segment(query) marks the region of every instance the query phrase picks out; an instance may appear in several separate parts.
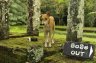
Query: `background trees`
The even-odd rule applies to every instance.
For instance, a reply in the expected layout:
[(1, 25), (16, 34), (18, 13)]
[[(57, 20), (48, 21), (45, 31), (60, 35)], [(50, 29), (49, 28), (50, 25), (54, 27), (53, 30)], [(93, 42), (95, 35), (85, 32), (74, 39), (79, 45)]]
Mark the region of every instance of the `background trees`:
[[(55, 17), (56, 25), (66, 25), (67, 23), (67, 12), (68, 4), (69, 0), (46, 0), (48, 1), (44, 0), (41, 0), (41, 13), (45, 13), (45, 12), (50, 10), (52, 15)], [(26, 1), (28, 0), (11, 0), (10, 9), (10, 24), (13, 25), (18, 24), (16, 25), (21, 24), (26, 24), (27, 22), (27, 15), (28, 17), (27, 8), (27, 2)], [(84, 26), (95, 26), (96, 20), (96, 19), (93, 13), (90, 12), (96, 12), (96, 10), (95, 3), (96, 5), (95, 1), (96, 2), (95, 0), (85, 0), (85, 7), (84, 8), (85, 12), (84, 12), (85, 14), (85, 18), (84, 22), (85, 22)]]
[(85, 14), (85, 19), (84, 23), (85, 21), (85, 26), (92, 26), (90, 27), (96, 26), (95, 23), (96, 25), (96, 13), (93, 12), (96, 12), (96, 5), (95, 7), (96, 3), (96, 0), (90, 0), (92, 1), (88, 0), (85, 0), (85, 9), (84, 7), (85, 11), (84, 10)]
[(28, 23), (27, 22), (27, 18), (28, 14), (27, 10), (28, 12), (27, 7), (27, 0), (10, 0), (10, 8), (9, 6), (10, 10), (9, 16), (11, 17), (9, 17), (10, 23), (10, 25), (20, 25)]
[[(50, 0), (46, 1), (44, 0), (40, 0), (42, 1), (41, 6), (41, 12), (44, 13), (47, 11), (51, 11), (51, 16), (52, 14), (55, 18), (56, 23), (55, 21), (56, 25), (64, 25), (65, 24), (66, 26), (67, 18), (67, 11), (68, 1), (70, 0)], [(53, 3), (50, 3), (51, 2)]]

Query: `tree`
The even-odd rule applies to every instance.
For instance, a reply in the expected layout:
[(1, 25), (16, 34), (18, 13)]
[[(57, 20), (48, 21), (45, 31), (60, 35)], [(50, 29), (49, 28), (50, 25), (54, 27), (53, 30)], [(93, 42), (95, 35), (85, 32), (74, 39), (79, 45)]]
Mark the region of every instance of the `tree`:
[(9, 16), (10, 25), (25, 25), (27, 22), (27, 13), (28, 15), (27, 11), (28, 13), (27, 6), (27, 0), (10, 0), (10, 4), (11, 4), (9, 8), (10, 8), (9, 14), (10, 18)]
[(9, 38), (9, 28), (8, 15), (8, 10), (9, 12), (8, 7), (8, 2), (10, 1), (4, 0), (0, 0), (0, 39), (5, 39)]
[(70, 0), (68, 9), (68, 13), (67, 24), (67, 36), (66, 40), (69, 41), (81, 42), (82, 40), (83, 31), (84, 17), (84, 0)]
[[(69, 0), (41, 0), (41, 4), (42, 2), (41, 7), (41, 12), (44, 13), (47, 11), (50, 11), (52, 16), (56, 17), (55, 18), (55, 24), (58, 25), (65, 25), (63, 24), (67, 25), (65, 24), (67, 20), (66, 21), (67, 13), (67, 8)], [(51, 2), (53, 3), (50, 3)]]
[(40, 19), (40, 0), (28, 0), (29, 8), (28, 6), (29, 15), (28, 20), (28, 24), (27, 31), (28, 35), (38, 35), (39, 33)]
[[(55, 2), (56, 10), (56, 14), (58, 15), (59, 19), (59, 25), (61, 25), (65, 22), (63, 22), (63, 18), (67, 15), (66, 10), (67, 12), (66, 8), (67, 10), (69, 0), (55, 0), (56, 4)], [(65, 19), (64, 21), (66, 21)]]
[(33, 31), (37, 34), (35, 35), (39, 35), (39, 31), (40, 23), (40, 17), (41, 13), (40, 10), (41, 12), (40, 5), (41, 5), (40, 0), (34, 0), (33, 3), (34, 10), (33, 13)]
[(28, 19), (28, 23), (27, 23), (28, 25), (27, 30), (27, 34), (29, 35), (34, 33), (32, 33), (33, 31), (33, 17), (32, 19), (33, 15), (33, 0), (28, 0), (28, 10), (29, 14)]
[(95, 21), (95, 17), (93, 13), (94, 12), (96, 11), (95, 7), (96, 8), (95, 4), (96, 6), (96, 0), (85, 0), (85, 21), (84, 22), (85, 26), (92, 26), (90, 27), (94, 26)]

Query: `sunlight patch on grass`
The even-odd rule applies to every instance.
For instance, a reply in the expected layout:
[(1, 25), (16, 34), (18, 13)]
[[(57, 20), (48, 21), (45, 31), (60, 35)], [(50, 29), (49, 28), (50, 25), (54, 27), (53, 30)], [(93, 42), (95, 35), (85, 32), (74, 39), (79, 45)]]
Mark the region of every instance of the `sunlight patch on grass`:
[(15, 33), (13, 32), (18, 33), (26, 33), (27, 28), (25, 27), (27, 26), (10, 26), (10, 32)]
[(89, 42), (95, 44), (96, 44), (96, 38), (93, 38), (83, 37), (83, 41), (85, 42)]
[[(66, 35), (61, 34), (63, 35), (59, 34), (54, 34), (54, 38), (57, 39), (65, 39), (66, 37)], [(44, 37), (44, 33), (40, 33), (39, 35)]]

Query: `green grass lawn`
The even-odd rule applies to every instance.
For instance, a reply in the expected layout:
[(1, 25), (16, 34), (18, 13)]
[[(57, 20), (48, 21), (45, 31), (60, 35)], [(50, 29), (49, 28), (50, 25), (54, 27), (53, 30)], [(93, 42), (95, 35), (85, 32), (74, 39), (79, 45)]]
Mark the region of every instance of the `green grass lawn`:
[[(96, 36), (96, 32), (95, 34), (94, 30), (96, 30), (95, 26), (94, 28), (91, 27), (87, 28), (89, 27), (85, 27), (84, 30), (88, 30), (88, 31), (92, 30), (94, 31), (92, 32), (84, 32), (83, 35), (83, 40), (85, 41), (96, 42), (96, 38), (95, 40)], [(26, 33), (27, 28), (26, 30), (27, 27), (25, 26), (11, 26), (10, 29), (10, 33), (13, 35), (23, 35), (21, 34)], [(59, 29), (63, 29), (67, 27), (65, 26), (57, 26), (54, 28), (59, 28), (57, 29), (55, 30), (55, 37), (58, 38), (57, 34), (58, 36), (59, 34), (59, 38), (62, 38), (63, 35), (63, 38), (66, 38), (66, 33), (67, 33), (65, 29), (64, 31), (58, 30)], [(43, 34), (42, 26), (41, 26), (40, 30), (39, 33), (40, 31), (40, 36), (44, 35)]]
[[(67, 56), (62, 55), (62, 53), (58, 50), (60, 50), (60, 46), (64, 44), (66, 41), (66, 31), (58, 30), (58, 28), (64, 29), (62, 28), (65, 27), (66, 29), (66, 26), (56, 26), (57, 29), (56, 30), (54, 40), (55, 38), (55, 44), (53, 44), (52, 48), (44, 48), (44, 51), (47, 51), (47, 55), (46, 53), (45, 55), (41, 62), (39, 63), (96, 63), (96, 53), (93, 60), (85, 60), (87, 61), (81, 60), (72, 59), (65, 57)], [(37, 42), (29, 42), (28, 39), (29, 36), (16, 38), (12, 38), (5, 40), (1, 40), (0, 42), (0, 46), (4, 46), (8, 48), (9, 49), (14, 49), (18, 47), (18, 48), (23, 50), (29, 47), (30, 46), (35, 45), (39, 45), (43, 46), (44, 44), (44, 37), (43, 32), (41, 27), (39, 36), (38, 38), (37, 36), (38, 40)], [(12, 54), (11, 52), (7, 53), (6, 51), (3, 51), (3, 53), (1, 49), (0, 51), (0, 61), (1, 61), (0, 63), (24, 63), (24, 60), (27, 60), (22, 57), (26, 54), (25, 53), (24, 51), (21, 51), (17, 54)], [(11, 26), (10, 29), (10, 36), (12, 35), (14, 36), (23, 35), (23, 33), (26, 33), (26, 26)], [(96, 33), (94, 32), (92, 33), (88, 32), (84, 32), (83, 42), (87, 42), (86, 41), (91, 43), (95, 45), (96, 45), (96, 37), (90, 37), (92, 36), (96, 36)], [(93, 29), (91, 30), (95, 29), (96, 31), (96, 28), (83, 28), (87, 30)], [(6, 61), (3, 60), (5, 59)], [(5, 54), (4, 52), (5, 52), (6, 52)], [(20, 53), (21, 52), (23, 53)]]

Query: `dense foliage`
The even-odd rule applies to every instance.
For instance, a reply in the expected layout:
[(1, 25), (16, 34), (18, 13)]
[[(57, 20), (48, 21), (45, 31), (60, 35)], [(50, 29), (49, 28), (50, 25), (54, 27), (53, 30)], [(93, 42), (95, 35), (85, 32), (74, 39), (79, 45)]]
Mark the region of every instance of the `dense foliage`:
[(96, 0), (85, 0), (85, 26), (96, 26), (95, 23), (96, 25), (96, 5), (95, 7), (96, 3)]
[[(69, 0), (41, 0), (41, 4), (42, 2), (41, 7), (41, 12), (44, 13), (47, 11), (50, 11), (51, 13), (55, 18), (56, 24), (59, 25), (66, 25), (67, 23), (67, 10), (68, 6), (69, 2), (68, 4)], [(18, 24), (26, 24), (27, 20), (27, 0), (11, 0), (10, 7), (10, 21), (11, 25)], [(96, 6), (96, 1), (94, 0), (85, 0), (85, 8), (84, 6), (85, 12), (85, 26), (96, 26), (95, 23), (96, 25), (96, 9), (95, 4)]]
[(10, 18), (9, 16), (10, 23), (11, 25), (22, 24), (26, 24), (27, 18), (27, 0), (11, 0), (10, 3), (10, 13), (9, 14)]

